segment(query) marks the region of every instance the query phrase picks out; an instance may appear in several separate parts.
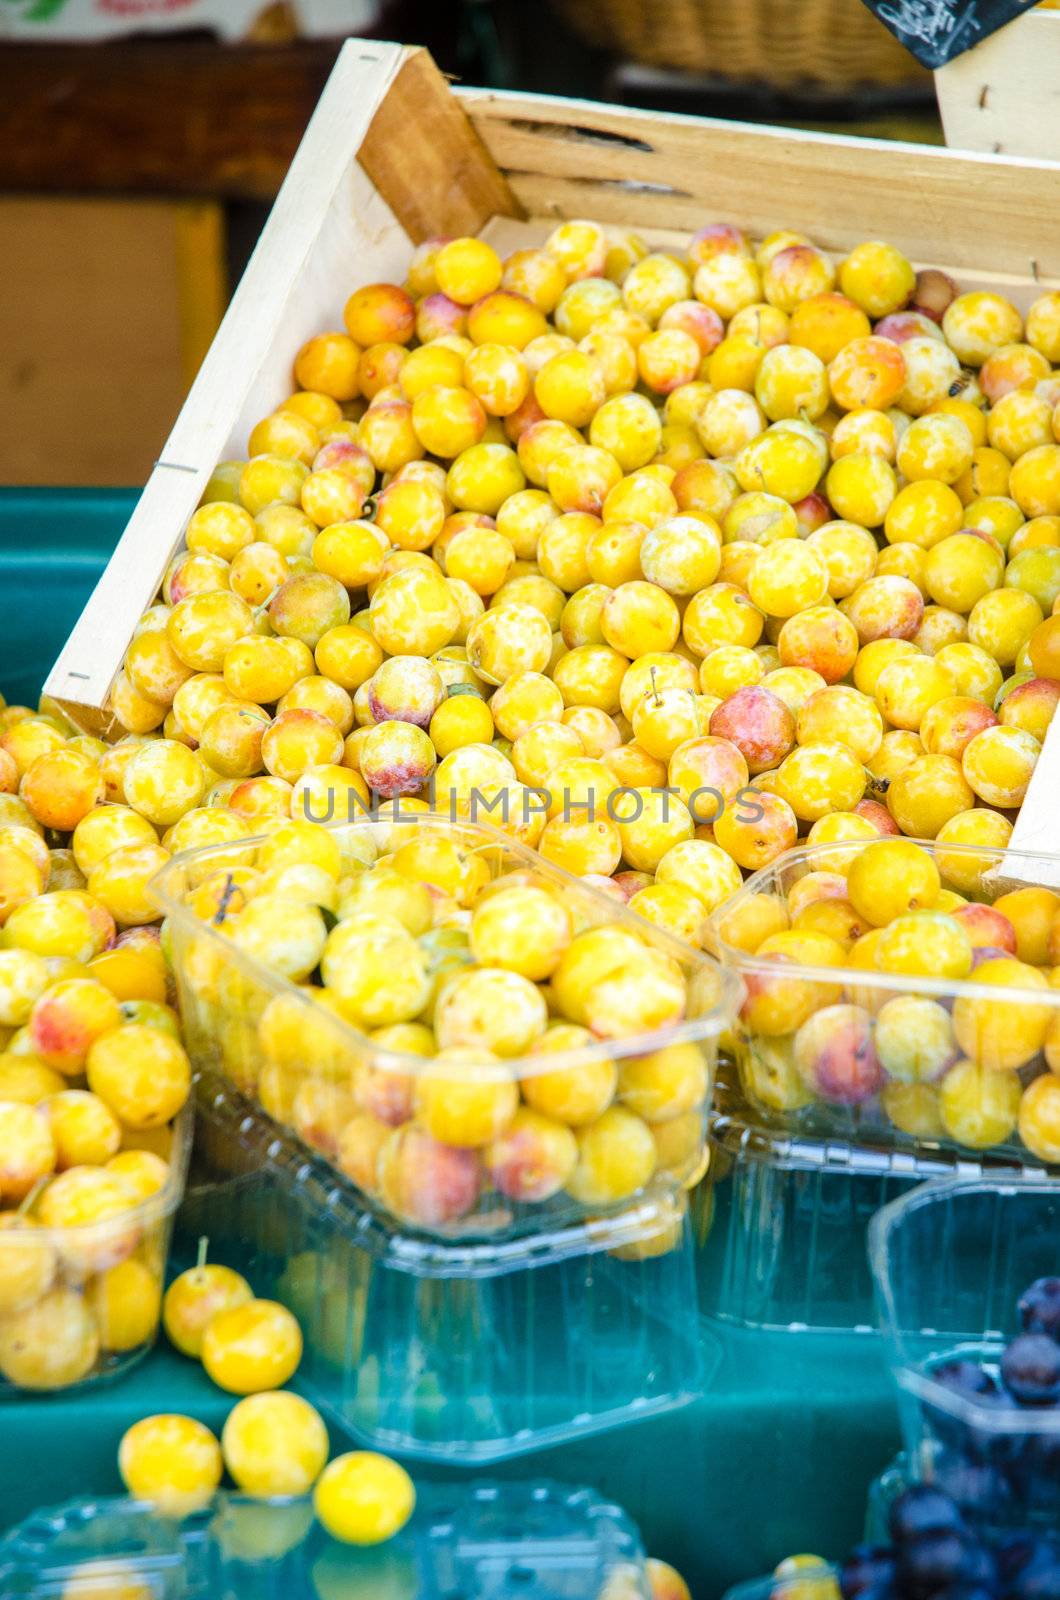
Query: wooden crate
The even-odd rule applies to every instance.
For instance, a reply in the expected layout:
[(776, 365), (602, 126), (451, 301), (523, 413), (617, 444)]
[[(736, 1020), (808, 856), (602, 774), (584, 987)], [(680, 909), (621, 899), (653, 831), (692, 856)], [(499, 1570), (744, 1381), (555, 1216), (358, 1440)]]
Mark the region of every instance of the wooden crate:
[(429, 236), (482, 232), (502, 249), (541, 240), (559, 218), (580, 216), (635, 228), (653, 242), (682, 241), (708, 219), (728, 219), (758, 238), (777, 226), (796, 226), (835, 254), (873, 236), (896, 242), (916, 264), (943, 267), (965, 287), (996, 285), (1025, 307), (1044, 286), (1060, 286), (1060, 230), (1052, 225), (1060, 170), (1052, 164), (759, 127), (532, 95), (449, 87), (426, 52), (393, 44), (351, 40), (344, 48), (235, 297), (110, 563), (45, 685), (81, 727), (107, 730), (106, 698), (140, 613), (150, 605), (216, 461), (242, 455), (251, 426), (290, 393), (292, 357), (305, 338), (337, 324), (345, 298), (359, 283), (403, 279), (413, 245)]
[(936, 91), (947, 144), (960, 149), (1060, 160), (1060, 9), (1036, 8), (1017, 18), (935, 73)]

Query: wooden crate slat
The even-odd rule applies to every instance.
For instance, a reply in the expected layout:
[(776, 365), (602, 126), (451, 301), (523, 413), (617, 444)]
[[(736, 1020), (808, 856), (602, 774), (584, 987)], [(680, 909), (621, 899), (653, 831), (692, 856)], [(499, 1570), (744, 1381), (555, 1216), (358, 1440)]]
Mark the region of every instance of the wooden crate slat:
[(235, 197), (273, 200), (333, 66), (338, 47), (333, 40), (294, 40), (282, 49), (266, 43), (228, 42), (222, 48), (209, 36), (175, 33), (127, 37), (108, 43), (16, 43), (5, 36), (0, 51), (0, 190), (7, 192)]
[(1015, 823), (1010, 843), (1012, 849), (1028, 852), (1035, 859), (1023, 865), (1018, 876), (1024, 881), (1043, 884), (1060, 890), (1060, 717), (1053, 716), (1028, 791)]
[(415, 243), (435, 235), (454, 236), (477, 234), (494, 214), (520, 215), (519, 205), (429, 54), (422, 50), (407, 56), (365, 136), (358, 160)]
[(580, 215), (608, 222), (687, 230), (712, 219), (732, 220), (759, 237), (787, 220), (827, 249), (843, 250), (867, 236), (894, 239), (916, 260), (1060, 283), (1060, 230), (1047, 222), (1055, 214), (1060, 168), (1052, 162), (1026, 162), (900, 143), (848, 138), (639, 111), (541, 96), (466, 90), (457, 92), (514, 193), (528, 213), (554, 217)]

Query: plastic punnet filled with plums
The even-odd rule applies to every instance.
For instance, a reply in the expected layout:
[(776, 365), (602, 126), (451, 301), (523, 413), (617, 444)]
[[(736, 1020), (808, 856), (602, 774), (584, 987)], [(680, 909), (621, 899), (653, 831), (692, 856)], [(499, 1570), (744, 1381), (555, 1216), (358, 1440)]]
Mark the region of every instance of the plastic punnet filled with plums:
[[(536, 1230), (616, 1210), (649, 1193), (665, 1199), (698, 1182), (706, 1163), (707, 1116), (719, 1036), (731, 1023), (740, 980), (694, 949), (652, 926), (490, 827), (414, 813), (408, 821), (371, 821), (334, 827), (289, 820), (257, 840), (189, 852), (163, 871), (157, 882), (193, 1060), (218, 1067), (270, 1114), (334, 1161), (363, 1194), (400, 1222), (440, 1232)], [(315, 887), (296, 907), (284, 900), (288, 881)]]
[[(115, 1375), (147, 1353), (158, 1330), (171, 1226), (181, 1200), (191, 1141), (191, 1071), (174, 1010), (149, 994), (165, 992), (164, 965), (156, 945), (120, 945), (112, 916), (87, 894), (74, 890), (39, 897), (22, 906), (18, 919), (29, 932), (21, 947), (10, 939), (11, 921), (0, 933), (0, 1141), (0, 1401), (24, 1390), (56, 1390)], [(38, 831), (14, 825), (7, 832), (25, 836), (10, 850), (37, 870), (49, 871), (53, 855)], [(53, 943), (56, 952), (43, 955), (33, 945)], [(127, 977), (134, 992), (120, 999)], [(57, 953), (75, 942), (76, 953)]]
[(753, 877), (714, 917), (715, 938), (744, 978), (746, 993), (735, 1030), (735, 1054), (743, 1091), (757, 1115), (773, 1126), (890, 1149), (991, 1152), (1032, 1168), (1060, 1163), (1060, 994), (1052, 980), (1060, 945), (1060, 921), (1055, 893), (1031, 883), (1038, 863), (1018, 852), (890, 838), (796, 848)]

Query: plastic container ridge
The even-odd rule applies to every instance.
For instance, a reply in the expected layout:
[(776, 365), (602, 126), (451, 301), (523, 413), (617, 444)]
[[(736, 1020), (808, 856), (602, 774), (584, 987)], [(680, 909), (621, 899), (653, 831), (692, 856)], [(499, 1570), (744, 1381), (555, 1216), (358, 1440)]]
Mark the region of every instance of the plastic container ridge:
[[(858, 1333), (875, 1336), (878, 1330), (867, 1250), (867, 1229), (877, 1210), (929, 1178), (953, 1176), (950, 1152), (870, 1148), (762, 1128), (734, 1084), (735, 1069), (727, 1062), (720, 1068), (711, 1117), (711, 1154), (707, 1174), (691, 1200), (698, 1240), (697, 1265), (702, 1310), (707, 1316), (738, 1326), (786, 1332)], [(1019, 1174), (1011, 1161), (986, 1155), (981, 1160), (961, 1159), (959, 1169), (968, 1177), (996, 1171), (1001, 1178)]]
[(901, 1169), (903, 1162), (858, 1161), (861, 1152), (769, 1133), (748, 1124), (747, 1109), (722, 1075), (716, 1090), (709, 1171), (691, 1201), (700, 1244), (696, 1261), (703, 1314), (736, 1326), (791, 1332), (837, 1332), (876, 1333), (872, 1281), (865, 1248), (866, 1229), (877, 1209), (919, 1180)]

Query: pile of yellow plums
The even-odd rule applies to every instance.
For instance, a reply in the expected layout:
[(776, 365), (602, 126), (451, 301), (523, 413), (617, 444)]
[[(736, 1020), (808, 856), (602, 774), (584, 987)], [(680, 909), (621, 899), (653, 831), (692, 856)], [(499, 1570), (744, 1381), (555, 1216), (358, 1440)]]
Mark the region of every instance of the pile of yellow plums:
[[(476, 238), (429, 241), (415, 251), (405, 285), (369, 284), (350, 294), (341, 330), (322, 330), (294, 354), (294, 389), (249, 434), (246, 458), (219, 464), (112, 689), (116, 746), (59, 748), (39, 716), (9, 707), (0, 755), (33, 815), (69, 828), (105, 798), (126, 808), (114, 859), (97, 866), (104, 898), (131, 896), (128, 880), (164, 851), (248, 835), (274, 816), (331, 816), (393, 798), (486, 814), (571, 872), (609, 878), (640, 913), (693, 940), (703, 914), (799, 837), (1004, 836), (1026, 792), (1060, 686), (1060, 329), (1060, 291), (1043, 292), (1024, 315), (997, 291), (960, 292), (941, 271), (916, 271), (893, 245), (869, 240), (837, 262), (797, 232), (776, 232), (755, 246), (729, 224), (705, 225), (682, 251), (650, 250), (637, 236), (574, 220), (505, 259)], [(697, 862), (694, 875), (670, 866), (678, 844)]]

